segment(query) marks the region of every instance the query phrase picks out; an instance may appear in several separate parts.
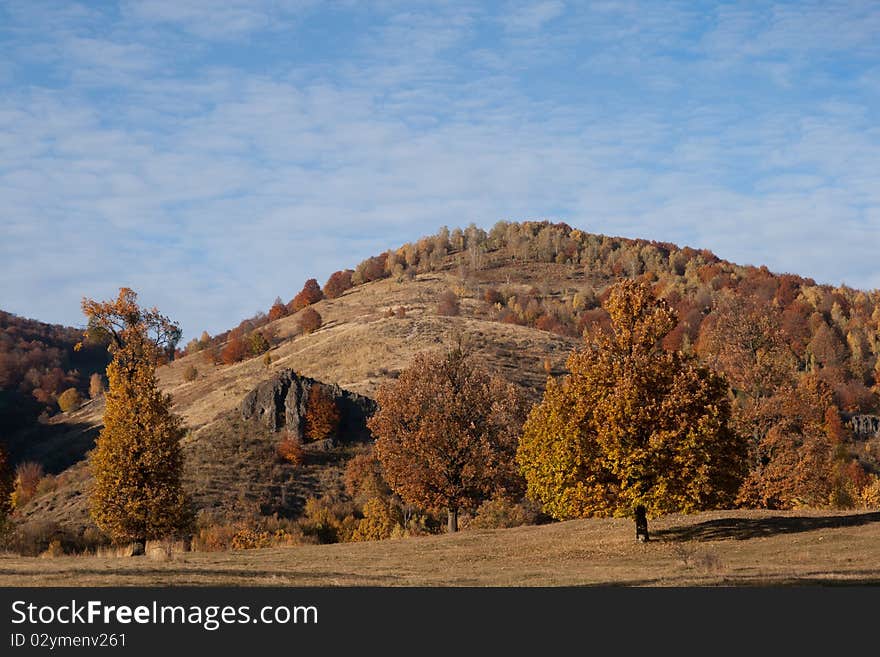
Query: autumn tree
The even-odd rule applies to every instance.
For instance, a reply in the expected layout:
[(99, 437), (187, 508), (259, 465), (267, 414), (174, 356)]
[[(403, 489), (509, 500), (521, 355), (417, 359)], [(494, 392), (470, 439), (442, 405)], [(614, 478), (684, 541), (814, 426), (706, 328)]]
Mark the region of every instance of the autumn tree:
[(240, 329), (236, 328), (230, 332), (226, 343), (220, 353), (220, 358), (224, 364), (229, 365), (233, 364), (243, 359), (248, 350), (248, 346), (245, 342)]
[(301, 465), (304, 461), (305, 455), (301, 441), (298, 435), (287, 431), (282, 437), (276, 447), (277, 455), (284, 461), (296, 466)]
[(647, 515), (724, 507), (731, 503), (745, 474), (746, 443), (729, 428), (730, 407), (725, 379), (681, 353), (662, 350), (661, 341), (677, 323), (675, 313), (664, 300), (656, 299), (648, 284), (625, 279), (612, 288), (604, 305), (611, 318), (611, 330), (598, 329), (586, 336), (586, 346), (572, 353), (566, 363), (570, 374), (561, 379), (549, 379), (542, 402), (533, 408), (525, 424), (517, 455), (530, 497), (541, 502), (546, 512), (559, 519), (593, 516), (634, 515), (638, 539), (648, 540)]
[(357, 502), (364, 502), (373, 498), (388, 498), (392, 493), (382, 475), (381, 466), (376, 455), (374, 447), (370, 446), (368, 451), (354, 455), (347, 463), (344, 474), (344, 485), (347, 494)]
[(320, 385), (315, 385), (310, 388), (305, 408), (305, 426), (304, 433), (307, 438), (314, 441), (332, 437), (336, 434), (340, 420), (340, 413), (334, 399)]
[(525, 415), (525, 405), (516, 388), (499, 377), (493, 377), (475, 365), (465, 352), (459, 347), (443, 354), (420, 354), (396, 379), (383, 385), (377, 396), (379, 409), (367, 423), (376, 438), (375, 449), (386, 481), (405, 502), (427, 508), (446, 508), (448, 512), (448, 531), (457, 532), (459, 510), (475, 508), (480, 502), (497, 494), (514, 495), (521, 490), (522, 483), (514, 462), (518, 434)]
[(832, 388), (815, 373), (809, 373), (802, 377), (795, 386), (780, 394), (780, 418), (762, 437), (757, 446), (757, 459), (741, 488), (738, 499), (739, 504), (777, 509), (791, 509), (799, 506), (822, 507), (831, 504), (841, 469), (849, 465), (851, 461), (843, 447), (844, 433), (838, 409), (834, 406)]
[(298, 322), (298, 326), (303, 333), (309, 334), (317, 330), (322, 326), (323, 320), (320, 314), (315, 310), (311, 308), (305, 308), (300, 314)]
[(268, 352), (271, 347), (269, 341), (263, 333), (259, 331), (255, 331), (247, 336), (247, 348), (250, 355), (255, 356)]
[(156, 377), (156, 364), (162, 350), (180, 332), (176, 324), (155, 309), (148, 310), (138, 306), (136, 292), (122, 287), (117, 300), (102, 302), (84, 299), (82, 308), (89, 321), (89, 331), (100, 330), (109, 333), (112, 360), (107, 369), (108, 383), (103, 426), (89, 460), (95, 483), (90, 498), (90, 513), (97, 526), (116, 542), (136, 541), (141, 542), (177, 534), (187, 529), (190, 517), (181, 479), (183, 459), (180, 443), (184, 433), (181, 418), (171, 412), (171, 397), (159, 390)]
[(323, 291), (324, 296), (331, 299), (337, 298), (353, 286), (352, 278), (353, 270), (342, 270), (337, 271), (330, 275), (324, 286)]
[(733, 391), (732, 427), (740, 434), (748, 438), (753, 455), (757, 445), (779, 419), (782, 411), (782, 395), (794, 385), (797, 365), (796, 356), (786, 342), (781, 314), (769, 304), (727, 294), (721, 297), (715, 310), (702, 324), (696, 346), (698, 354), (707, 365), (724, 374)]
[(316, 303), (322, 299), (324, 295), (316, 279), (313, 278), (306, 281), (302, 289), (291, 301), (288, 305), (289, 312), (296, 312), (312, 304)]
[(288, 310), (286, 306), (278, 296), (274, 302), (269, 311), (268, 315), (269, 321), (274, 321), (288, 315)]

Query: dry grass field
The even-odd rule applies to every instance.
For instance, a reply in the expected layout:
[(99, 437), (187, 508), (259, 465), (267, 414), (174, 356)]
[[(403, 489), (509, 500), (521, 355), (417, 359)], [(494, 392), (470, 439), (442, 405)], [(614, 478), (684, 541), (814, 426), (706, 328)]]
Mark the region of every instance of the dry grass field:
[(178, 554), (163, 562), (140, 557), (99, 558), (93, 557), (31, 558), (0, 555), (0, 586), (109, 586), (113, 585), (164, 586), (236, 585), (255, 586), (576, 586), (588, 585), (679, 586), (829, 584), (880, 584), (880, 511), (843, 514), (813, 512), (725, 511), (683, 516), (669, 516), (652, 521), (653, 540), (647, 544), (634, 543), (632, 521), (624, 519), (583, 520), (502, 530), (465, 531), (458, 534), (367, 543), (303, 546), (244, 551)]

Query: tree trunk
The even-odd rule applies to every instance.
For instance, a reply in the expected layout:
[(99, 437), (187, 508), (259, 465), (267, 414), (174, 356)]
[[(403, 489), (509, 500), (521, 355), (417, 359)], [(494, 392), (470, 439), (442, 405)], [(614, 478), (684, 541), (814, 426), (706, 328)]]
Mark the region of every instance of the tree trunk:
[(448, 533), (454, 533), (458, 531), (458, 508), (448, 508)]
[(635, 509), (636, 541), (641, 542), (646, 542), (649, 540), (648, 525), (646, 510), (645, 505), (638, 505)]

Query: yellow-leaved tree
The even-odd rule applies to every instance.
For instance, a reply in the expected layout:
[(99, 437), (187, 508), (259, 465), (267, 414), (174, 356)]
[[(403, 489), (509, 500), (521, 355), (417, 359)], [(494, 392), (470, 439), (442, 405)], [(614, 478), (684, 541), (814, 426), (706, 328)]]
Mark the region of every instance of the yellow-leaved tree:
[(656, 299), (649, 285), (626, 279), (614, 286), (604, 306), (611, 318), (611, 330), (597, 329), (585, 336), (587, 345), (571, 354), (567, 362), (569, 374), (560, 380), (550, 378), (542, 402), (533, 408), (524, 426), (517, 457), (530, 497), (542, 503), (545, 511), (559, 520), (591, 516), (634, 515), (638, 540), (648, 540), (647, 515), (718, 508), (731, 504), (746, 473), (746, 444), (729, 427), (730, 405), (726, 380), (680, 352), (665, 352), (660, 342), (676, 325), (675, 313), (663, 299)]
[(136, 292), (122, 287), (117, 300), (105, 302), (83, 299), (83, 310), (89, 321), (86, 338), (100, 333), (109, 338), (109, 345), (113, 358), (107, 369), (108, 386), (103, 427), (90, 457), (90, 465), (94, 479), (90, 500), (90, 513), (97, 526), (117, 543), (137, 542), (180, 535), (190, 527), (191, 515), (181, 481), (183, 461), (180, 442), (184, 434), (181, 419), (171, 412), (171, 397), (158, 389), (156, 367), (160, 353), (181, 336), (178, 326), (155, 309), (147, 310), (138, 305)]

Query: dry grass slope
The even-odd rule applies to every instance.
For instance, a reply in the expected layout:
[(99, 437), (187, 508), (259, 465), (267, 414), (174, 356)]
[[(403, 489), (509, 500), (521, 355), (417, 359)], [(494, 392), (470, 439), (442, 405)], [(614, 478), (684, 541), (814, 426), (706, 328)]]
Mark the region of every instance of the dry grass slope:
[[(584, 273), (579, 267), (547, 264), (522, 264), (513, 271), (508, 267), (489, 268), (476, 274), (469, 297), (458, 275), (452, 270), (419, 275), (413, 280), (384, 279), (351, 289), (336, 299), (325, 299), (314, 305), (325, 320), (321, 329), (308, 335), (298, 335), (296, 314), (275, 321), (279, 342), (271, 351), (272, 363), (268, 369), (260, 356), (231, 365), (206, 365), (199, 353), (182, 358), (158, 369), (160, 386), (174, 397), (174, 411), (182, 415), (191, 433), (185, 440), (188, 480), (199, 506), (237, 505), (268, 509), (282, 505), (298, 507), (306, 493), (320, 493), (323, 487), (338, 487), (339, 469), (332, 461), (325, 472), (317, 465), (295, 474), (277, 464), (272, 454), (272, 438), (253, 426), (238, 426), (235, 416), (243, 396), (275, 371), (286, 368), (372, 397), (380, 385), (405, 367), (418, 352), (451, 346), (460, 335), (487, 367), (519, 385), (536, 401), (546, 382), (545, 358), (559, 368), (578, 341), (531, 328), (490, 321), (485, 315), (485, 304), (477, 298), (477, 284), (501, 285), (511, 278), (526, 290), (534, 283), (560, 288)], [(25, 520), (52, 520), (81, 528), (87, 521), (88, 470), (81, 462), (66, 472), (57, 490), (36, 499), (21, 511)], [(71, 413), (55, 417), (50, 428), (57, 436), (39, 449), (64, 451), (64, 465), (75, 462), (91, 444), (101, 423), (104, 405), (100, 398)], [(452, 288), (463, 292), (461, 317), (438, 316), (436, 307), (439, 296)], [(405, 318), (386, 317), (386, 309), (406, 307)], [(200, 371), (196, 380), (188, 382), (183, 375), (191, 364)]]

